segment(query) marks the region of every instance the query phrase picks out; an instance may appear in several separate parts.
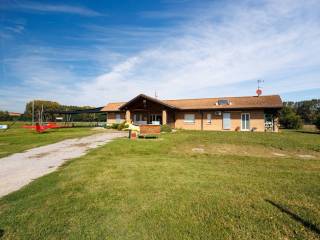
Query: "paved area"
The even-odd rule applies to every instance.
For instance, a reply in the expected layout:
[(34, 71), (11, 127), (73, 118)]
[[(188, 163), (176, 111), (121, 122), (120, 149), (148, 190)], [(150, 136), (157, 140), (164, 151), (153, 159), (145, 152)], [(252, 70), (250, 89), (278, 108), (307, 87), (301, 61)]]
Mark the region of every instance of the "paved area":
[(127, 136), (128, 132), (110, 132), (106, 133), (96, 134), (81, 138), (65, 140), (57, 143), (31, 149), (21, 153), (17, 153), (0, 159), (0, 197), (1, 197), (19, 189), (33, 180), (39, 177), (54, 171), (67, 160), (85, 155), (87, 150), (98, 147), (99, 146), (105, 144), (115, 138)]

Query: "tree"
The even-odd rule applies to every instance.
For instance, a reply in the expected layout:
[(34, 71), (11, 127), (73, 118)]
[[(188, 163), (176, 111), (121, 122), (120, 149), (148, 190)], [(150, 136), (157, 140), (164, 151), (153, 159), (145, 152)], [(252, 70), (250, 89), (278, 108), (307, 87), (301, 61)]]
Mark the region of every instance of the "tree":
[(299, 102), (296, 103), (296, 110), (297, 114), (301, 116), (301, 118), (306, 122), (304, 123), (312, 124), (315, 120), (317, 116), (317, 112), (319, 108), (320, 104), (320, 100), (312, 99), (314, 100), (311, 100)]
[(320, 114), (318, 114), (314, 123), (318, 130), (320, 130)]
[(284, 106), (280, 114), (280, 124), (284, 127), (290, 129), (298, 129), (302, 127), (302, 120), (300, 116), (296, 114), (296, 113), (293, 108), (288, 106)]
[(9, 114), (7, 111), (0, 111), (0, 121), (11, 121), (13, 119)]
[(296, 102), (284, 102), (284, 106), (289, 107), (290, 107), (303, 119), (304, 123), (311, 124), (313, 124), (317, 116), (320, 111), (320, 99), (311, 99), (313, 100), (308, 100)]

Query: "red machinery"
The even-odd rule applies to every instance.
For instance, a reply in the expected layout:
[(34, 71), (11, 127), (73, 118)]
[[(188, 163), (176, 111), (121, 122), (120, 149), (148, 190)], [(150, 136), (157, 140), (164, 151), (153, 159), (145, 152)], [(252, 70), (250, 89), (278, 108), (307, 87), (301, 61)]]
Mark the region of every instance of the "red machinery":
[(49, 122), (45, 125), (41, 125), (38, 123), (37, 122), (35, 126), (24, 125), (23, 128), (31, 129), (35, 129), (38, 133), (41, 133), (47, 130), (47, 129), (51, 129), (60, 128), (60, 126), (53, 122)]

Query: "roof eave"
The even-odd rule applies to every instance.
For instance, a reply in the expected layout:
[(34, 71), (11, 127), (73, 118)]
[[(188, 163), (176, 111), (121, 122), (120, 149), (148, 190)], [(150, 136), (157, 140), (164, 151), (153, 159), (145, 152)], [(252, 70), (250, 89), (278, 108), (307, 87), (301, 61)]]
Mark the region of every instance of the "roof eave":
[(140, 94), (138, 95), (129, 101), (120, 106), (119, 109), (120, 111), (125, 109), (129, 104), (133, 102), (137, 99), (141, 97), (148, 99), (148, 100), (156, 102), (167, 107), (171, 109), (180, 109), (176, 107), (166, 103), (162, 101), (155, 98), (150, 97), (144, 94)]
[(250, 109), (280, 109), (284, 106), (260, 106), (256, 107), (234, 107), (218, 108), (181, 108), (177, 110), (184, 110), (182, 111), (187, 110), (217, 110), (215, 111), (224, 110), (233, 110)]

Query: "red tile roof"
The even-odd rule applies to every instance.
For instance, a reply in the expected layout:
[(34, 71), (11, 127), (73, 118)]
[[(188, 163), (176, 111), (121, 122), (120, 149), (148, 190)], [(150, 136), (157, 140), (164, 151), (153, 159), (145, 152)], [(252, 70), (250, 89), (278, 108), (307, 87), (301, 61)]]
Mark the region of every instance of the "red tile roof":
[[(169, 105), (179, 110), (186, 110), (209, 109), (238, 109), (261, 108), (282, 108), (282, 101), (279, 95), (267, 95), (265, 96), (260, 96), (232, 97), (206, 98), (192, 99), (163, 100), (155, 99), (158, 102), (162, 102), (166, 105)], [(117, 103), (110, 103), (105, 106), (101, 111), (119, 111), (119, 108), (127, 102), (119, 102)], [(229, 104), (223, 105), (218, 105), (218, 100), (228, 100)], [(145, 96), (152, 100), (153, 98)], [(142, 97), (146, 95), (141, 94)]]

